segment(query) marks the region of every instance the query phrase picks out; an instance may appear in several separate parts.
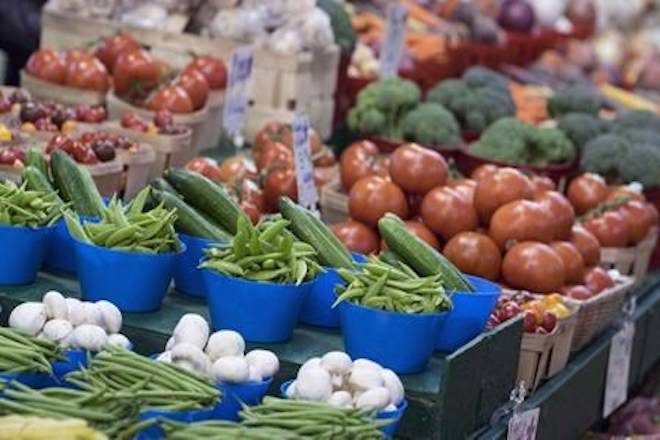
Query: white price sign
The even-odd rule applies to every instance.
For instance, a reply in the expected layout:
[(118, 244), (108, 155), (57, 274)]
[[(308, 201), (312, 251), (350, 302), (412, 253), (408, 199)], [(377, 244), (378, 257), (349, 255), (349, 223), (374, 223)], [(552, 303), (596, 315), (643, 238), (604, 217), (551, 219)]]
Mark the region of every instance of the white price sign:
[(622, 329), (617, 332), (613, 337), (610, 343), (610, 346), (603, 411), (603, 417), (607, 417), (616, 409), (627, 400), (628, 383), (629, 379), (631, 355), (635, 328), (634, 322), (630, 320), (625, 320)]
[(401, 5), (397, 1), (390, 4), (387, 11), (387, 21), (385, 35), (380, 55), (380, 78), (386, 78), (396, 76), (404, 48), (404, 40), (406, 29), (407, 10)]
[(253, 46), (244, 46), (235, 50), (232, 55), (229, 74), (227, 91), (226, 91), (223, 115), (223, 127), (225, 131), (233, 136), (237, 136), (241, 131), (245, 122), (249, 97), (249, 89), (253, 63)]
[(519, 412), (515, 412), (509, 421), (508, 426), (507, 440), (535, 440), (537, 431), (540, 413), (539, 407), (525, 411)]
[(298, 195), (298, 202), (301, 206), (315, 211), (318, 200), (318, 196), (314, 180), (314, 173), (309, 136), (310, 130), (309, 118), (305, 115), (298, 115), (293, 124), (294, 157)]

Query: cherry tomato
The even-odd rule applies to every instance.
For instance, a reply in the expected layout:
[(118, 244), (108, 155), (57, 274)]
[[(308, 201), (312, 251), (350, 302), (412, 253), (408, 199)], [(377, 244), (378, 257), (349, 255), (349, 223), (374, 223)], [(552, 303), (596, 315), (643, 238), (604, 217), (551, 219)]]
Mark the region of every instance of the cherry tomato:
[(343, 153), (340, 158), (340, 176), (343, 188), (348, 192), (356, 182), (364, 177), (377, 174), (374, 168), (379, 154), (379, 151), (376, 145), (369, 141), (362, 141), (351, 144)]
[(576, 224), (572, 227), (570, 241), (575, 246), (582, 256), (584, 261), (585, 265), (590, 266), (597, 265), (600, 261), (600, 250), (601, 246), (597, 238), (590, 232), (581, 225)]
[(456, 235), (444, 246), (443, 253), (457, 268), (463, 272), (495, 281), (499, 278), (502, 260), (500, 251), (495, 243), (490, 237), (476, 232), (466, 231)]
[(104, 39), (100, 46), (96, 49), (95, 54), (110, 72), (113, 72), (115, 63), (120, 54), (124, 52), (140, 49), (140, 44), (129, 34), (120, 33)]
[(393, 182), (400, 186), (405, 192), (424, 195), (434, 188), (445, 184), (447, 177), (447, 165), (442, 155), (435, 151), (425, 148), (413, 143), (408, 143), (400, 146), (393, 152), (390, 158), (389, 173)]
[(470, 177), (472, 180), (477, 181), (481, 180), (484, 177), (494, 174), (500, 168), (493, 164), (483, 164), (476, 168), (472, 173)]
[(629, 229), (627, 220), (622, 214), (615, 211), (608, 211), (598, 217), (585, 221), (582, 225), (597, 238), (602, 247), (626, 247), (629, 242)]
[(460, 232), (474, 230), (478, 224), (477, 214), (471, 203), (462, 195), (457, 191), (448, 187), (440, 187), (435, 188), (426, 194), (422, 202), (421, 211), (421, 216), (424, 223), (435, 233), (441, 236), (444, 240), (448, 240)]
[(575, 221), (575, 212), (571, 204), (561, 193), (554, 191), (544, 191), (535, 195), (535, 200), (549, 211), (552, 219), (554, 220), (555, 226), (555, 239), (565, 240), (569, 238), (571, 233), (571, 229)]
[(490, 220), (489, 234), (501, 249), (505, 249), (509, 246), (511, 241), (523, 241), (530, 240), (548, 243), (553, 240), (555, 233), (555, 226), (549, 210), (539, 203), (528, 200), (517, 200), (508, 203), (498, 208)]
[(594, 266), (596, 267), (588, 268), (585, 272), (584, 279), (584, 283), (588, 289), (592, 291), (594, 294), (598, 294), (604, 290), (614, 286), (614, 282), (606, 271), (602, 267)]
[(146, 51), (139, 49), (122, 51), (116, 59), (113, 69), (114, 88), (119, 95), (126, 95), (130, 97), (145, 97), (148, 92), (154, 89), (158, 86), (160, 77), (160, 69), (159, 65)]
[(564, 263), (566, 274), (565, 282), (571, 284), (577, 284), (582, 282), (584, 278), (585, 267), (584, 260), (577, 248), (572, 243), (564, 241), (559, 242), (550, 243), (553, 250), (557, 253)]
[(186, 70), (191, 69), (196, 69), (204, 76), (211, 90), (222, 90), (226, 88), (227, 80), (227, 70), (223, 61), (218, 58), (207, 56), (198, 56), (187, 66)]
[(560, 290), (561, 294), (568, 297), (573, 299), (582, 301), (590, 299), (594, 294), (590, 289), (583, 285), (569, 285), (567, 286), (563, 286)]
[(186, 164), (186, 169), (196, 172), (203, 175), (208, 178), (216, 182), (221, 182), (219, 169), (217, 162), (213, 159), (206, 157), (198, 157), (194, 158)]
[(361, 179), (354, 184), (349, 193), (349, 215), (356, 220), (361, 221), (370, 226), (375, 227), (379, 219), (387, 213), (391, 212), (397, 215), (404, 220), (408, 217), (409, 211), (405, 195), (401, 189), (395, 184), (379, 176), (369, 176)]
[(585, 173), (571, 181), (567, 191), (567, 196), (569, 200), (573, 205), (577, 214), (583, 214), (599, 205), (605, 201), (608, 195), (609, 191), (604, 179), (599, 175), (591, 173)]
[(26, 67), (26, 71), (30, 74), (45, 81), (60, 84), (64, 84), (66, 77), (66, 67), (64, 62), (60, 57), (57, 52), (45, 49), (42, 49), (32, 53), (27, 62)]
[(191, 99), (194, 110), (198, 110), (204, 107), (206, 103), (209, 91), (209, 86), (204, 76), (199, 71), (192, 69), (181, 74), (175, 84), (184, 89)]
[(557, 292), (565, 283), (565, 268), (562, 260), (552, 248), (546, 244), (535, 242), (521, 242), (512, 247), (505, 255), (502, 266), (503, 277), (507, 284), (513, 287), (539, 293), (548, 293)]
[[(407, 229), (414, 234), (419, 238), (428, 244), (435, 249), (439, 249), (440, 244), (437, 238), (422, 222), (414, 220), (409, 220), (405, 222), (405, 224)], [(381, 252), (388, 249), (387, 245), (384, 240), (381, 240), (380, 245)]]
[(102, 92), (106, 92), (110, 85), (110, 81), (108, 73), (104, 65), (98, 59), (90, 57), (91, 58), (81, 58), (71, 62), (68, 66), (66, 77), (66, 85), (72, 87), (88, 90), (92, 90)]
[(535, 175), (530, 178), (535, 196), (542, 193), (546, 191), (556, 191), (556, 186), (553, 180), (546, 176), (541, 176)]
[(264, 182), (264, 192), (263, 190), (265, 212), (273, 213), (278, 211), (278, 201), (280, 196), (287, 196), (296, 202), (297, 198), (297, 185), (295, 173), (292, 169), (277, 167), (267, 172)]
[(501, 206), (512, 201), (523, 199), (531, 199), (533, 195), (533, 189), (531, 181), (518, 170), (511, 168), (500, 168), (500, 169), (477, 180), (474, 197), (474, 204), (480, 219), (483, 224), (487, 225), (494, 212)]
[(652, 214), (648, 208), (648, 205), (644, 202), (637, 200), (632, 200), (619, 208), (618, 212), (622, 214), (626, 217), (628, 224), (631, 243), (636, 244), (645, 239), (648, 234), (653, 222)]
[(181, 86), (170, 85), (162, 88), (149, 98), (146, 103), (147, 108), (154, 111), (164, 110), (168, 110), (174, 113), (189, 113), (193, 111), (193, 107), (192, 102), (186, 91)]
[(379, 241), (378, 234), (371, 228), (365, 224), (354, 220), (349, 219), (347, 221), (330, 225), (330, 228), (340, 241), (352, 252), (364, 254), (372, 254), (379, 252)]

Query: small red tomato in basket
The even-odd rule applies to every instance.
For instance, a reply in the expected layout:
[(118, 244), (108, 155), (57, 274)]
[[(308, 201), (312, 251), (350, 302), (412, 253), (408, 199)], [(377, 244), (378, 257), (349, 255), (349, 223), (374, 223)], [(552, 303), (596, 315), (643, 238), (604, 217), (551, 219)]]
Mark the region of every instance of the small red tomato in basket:
[(543, 323), (541, 324), (544, 329), (549, 333), (551, 333), (555, 328), (557, 324), (557, 318), (555, 314), (551, 312), (547, 311), (546, 310), (543, 314)]
[(523, 326), (525, 332), (534, 333), (538, 327), (538, 324), (536, 316), (534, 312), (530, 311), (526, 311), (524, 315)]

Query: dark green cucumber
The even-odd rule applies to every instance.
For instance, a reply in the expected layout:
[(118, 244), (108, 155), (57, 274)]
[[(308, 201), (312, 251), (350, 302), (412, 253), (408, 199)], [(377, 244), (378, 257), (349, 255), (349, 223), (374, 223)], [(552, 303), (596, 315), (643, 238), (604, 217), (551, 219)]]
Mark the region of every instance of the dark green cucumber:
[(421, 276), (428, 276), (440, 274), (444, 285), (448, 291), (474, 291), (474, 288), (458, 269), (440, 253), (407, 229), (404, 222), (394, 214), (388, 213), (378, 221), (379, 232), (389, 248)]
[(298, 238), (312, 246), (317, 252), (319, 260), (323, 265), (338, 268), (353, 269), (355, 265), (349, 251), (326, 225), (311, 212), (295, 203), (289, 197), (280, 197), (279, 202), (279, 209), (282, 216), (291, 222), (289, 227)]
[(26, 183), (28, 189), (46, 192), (47, 193), (51, 193), (55, 195), (55, 200), (61, 204), (63, 204), (63, 202), (45, 175), (37, 167), (30, 165), (25, 167), (23, 174), (23, 179)]
[(162, 202), (167, 209), (177, 209), (177, 214), (176, 225), (177, 230), (184, 233), (192, 236), (225, 242), (231, 240), (231, 235), (209, 222), (194, 209), (183, 200), (175, 195), (168, 192), (155, 189), (152, 189), (151, 194), (157, 202)]
[(101, 217), (104, 210), (104, 205), (100, 194), (89, 171), (83, 166), (79, 165), (62, 150), (56, 150), (51, 155), (51, 170), (56, 185), (62, 197), (66, 200), (72, 202), (74, 210), (79, 214), (83, 216), (94, 217)]
[(36, 168), (47, 178), (49, 177), (48, 163), (44, 154), (40, 151), (34, 147), (30, 147), (26, 152), (25, 161), (25, 166), (32, 166)]
[(176, 191), (166, 180), (161, 177), (158, 177), (151, 182), (150, 185), (153, 189), (170, 193), (177, 196), (177, 197), (181, 197)]
[(200, 174), (183, 169), (175, 169), (169, 168), (164, 173), (165, 178), (177, 192), (181, 194), (186, 202), (201, 213), (205, 214), (214, 222), (230, 233), (235, 235), (237, 228), (237, 221), (240, 216), (244, 215), (238, 205), (221, 186), (216, 184)]

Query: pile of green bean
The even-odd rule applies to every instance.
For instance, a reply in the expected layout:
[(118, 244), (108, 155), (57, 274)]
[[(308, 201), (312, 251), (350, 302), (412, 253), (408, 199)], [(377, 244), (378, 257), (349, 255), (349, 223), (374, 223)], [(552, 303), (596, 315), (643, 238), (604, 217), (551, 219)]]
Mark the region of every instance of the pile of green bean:
[(145, 206), (149, 196), (150, 188), (146, 186), (129, 205), (123, 206), (114, 197), (103, 212), (103, 217), (100, 222), (82, 222), (74, 214), (69, 212), (65, 213), (65, 219), (70, 233), (81, 241), (117, 250), (153, 254), (179, 251), (180, 245), (174, 226), (176, 219), (176, 209), (169, 210), (165, 209), (162, 203), (151, 210), (145, 211)]
[(336, 286), (338, 297), (333, 306), (334, 307), (341, 302), (347, 300), (365, 306), (394, 312), (411, 313), (430, 313), (449, 310), (452, 306), (450, 298), (446, 295), (441, 283), (441, 275), (421, 277), (411, 268), (400, 260), (390, 263), (372, 255), (365, 264), (361, 264), (358, 271), (351, 271), (339, 268), (338, 272), (348, 286)]
[(240, 216), (237, 225), (237, 233), (226, 247), (215, 246), (205, 250), (207, 258), (199, 267), (214, 270), (229, 276), (243, 278), (255, 281), (266, 281), (276, 283), (294, 283), (298, 285), (305, 281), (312, 280), (323, 270), (317, 261), (316, 252), (312, 246), (297, 239), (287, 228), (291, 222), (280, 217), (275, 217), (254, 227), (245, 216)]
[(383, 439), (383, 434), (379, 429), (392, 421), (390, 420), (376, 420), (371, 413), (355, 409), (335, 407), (325, 403), (299, 400), (292, 400), (269, 397), (265, 397), (262, 404), (254, 407), (244, 406), (240, 413), (242, 424), (249, 427), (272, 428), (278, 428), (297, 434), (306, 439), (332, 440), (333, 439), (360, 440)]
[(10, 328), (0, 327), (0, 371), (4, 373), (11, 373), (34, 372), (52, 373), (51, 362), (64, 359), (60, 349), (55, 342), (30, 336), (18, 330)]
[(48, 193), (43, 191), (33, 190), (28, 190), (25, 183), (19, 186), (12, 182), (0, 182), (0, 225), (7, 225), (31, 227), (33, 228), (47, 226), (51, 225), (61, 218), (62, 212), (62, 206), (61, 202), (55, 193)]
[(163, 424), (168, 440), (225, 440), (230, 439), (253, 440), (304, 440), (305, 438), (293, 432), (288, 431), (284, 429), (265, 427), (250, 427), (235, 422), (215, 420), (188, 424), (168, 421), (164, 419)]
[(49, 388), (41, 390), (35, 390), (17, 382), (13, 382), (3, 390), (6, 399), (0, 397), (0, 415), (15, 414), (34, 416), (59, 420), (70, 418), (77, 418), (86, 420), (93, 428), (105, 433), (108, 438), (126, 440), (131, 439), (138, 432), (156, 421), (140, 422), (138, 418), (140, 410), (139, 405), (131, 399), (118, 399), (105, 389), (91, 391), (66, 388)]
[(67, 380), (81, 389), (93, 392), (102, 389), (110, 390), (114, 399), (131, 399), (148, 408), (169, 411), (180, 411), (204, 408), (217, 405), (222, 393), (213, 386), (211, 379), (197, 374), (173, 364), (158, 362), (122, 348), (110, 347), (95, 356), (86, 369), (73, 372), (66, 376)]

